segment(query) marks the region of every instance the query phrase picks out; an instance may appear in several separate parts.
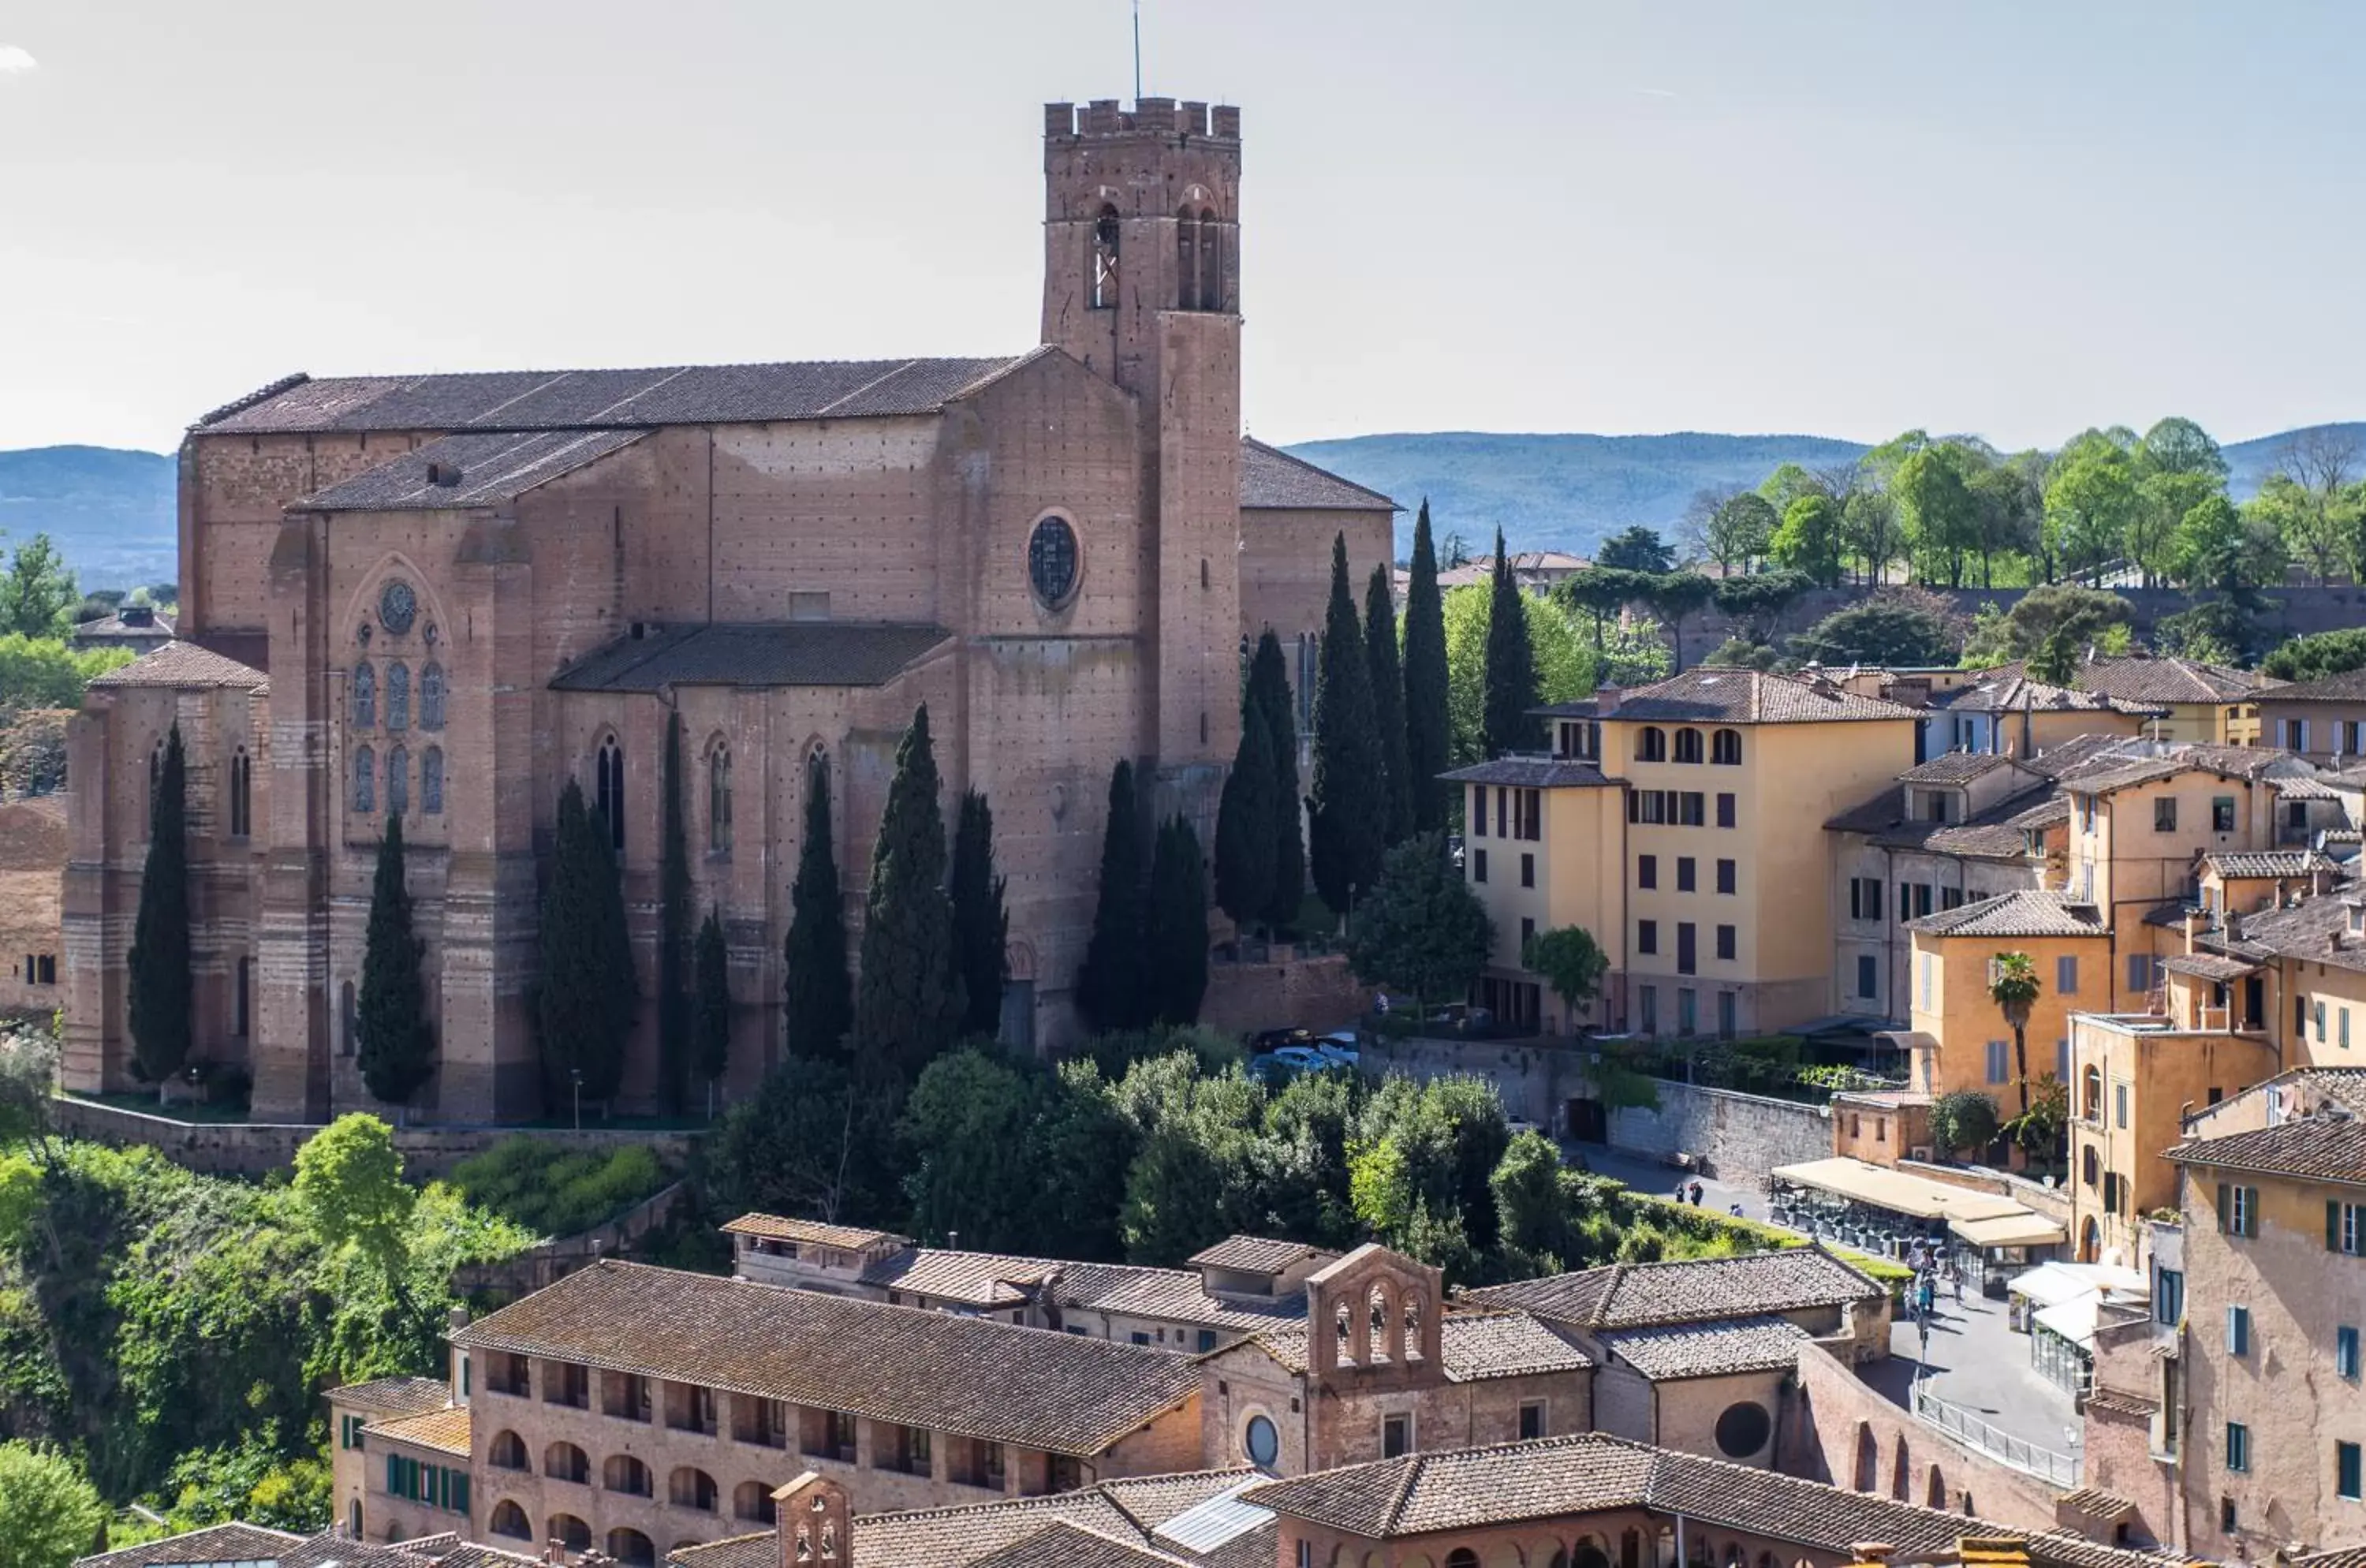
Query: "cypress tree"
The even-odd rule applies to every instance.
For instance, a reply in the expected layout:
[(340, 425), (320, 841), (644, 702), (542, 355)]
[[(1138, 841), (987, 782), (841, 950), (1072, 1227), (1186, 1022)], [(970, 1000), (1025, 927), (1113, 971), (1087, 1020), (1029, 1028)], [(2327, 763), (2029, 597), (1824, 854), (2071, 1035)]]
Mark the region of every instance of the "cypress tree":
[(579, 783), (569, 779), (559, 799), (553, 872), (543, 899), (540, 931), (541, 967), (537, 1008), (542, 1052), (553, 1109), (569, 1105), (580, 1086), (580, 1098), (604, 1102), (617, 1092), (637, 1000), (637, 985), (612, 837), (604, 818), (587, 808)]
[(1369, 888), (1377, 879), (1383, 849), (1385, 795), (1368, 660), (1362, 644), (1361, 625), (1349, 586), (1343, 535), (1335, 536), (1330, 598), (1320, 660), (1315, 721), (1314, 773), (1310, 797), (1309, 858), (1317, 891), (1335, 915), (1346, 916), (1357, 890)]
[(134, 1040), (136, 1066), (141, 1078), (162, 1084), (183, 1067), (192, 1048), (193, 995), (186, 808), (186, 762), (182, 739), (176, 722), (170, 731), (151, 785), (149, 841), (128, 967), (128, 1022)]
[(997, 1035), (1007, 979), (1008, 914), (1005, 900), (1005, 879), (995, 874), (992, 811), (984, 795), (973, 788), (963, 794), (953, 844), (950, 886), (955, 942), (966, 1002), (961, 1031), (964, 1035)]
[(682, 761), (682, 725), (678, 712), (669, 716), (662, 761), (662, 826), (659, 876), (659, 925), (657, 958), (660, 1084), (667, 1108), (678, 1115), (686, 1101), (692, 1054), (690, 976), (691, 895)]
[(1279, 638), (1269, 626), (1262, 635), (1252, 661), (1247, 698), (1248, 709), (1263, 716), (1268, 731), (1273, 784), (1273, 877), (1266, 921), (1276, 932), (1296, 927), (1305, 895), (1306, 863), (1301, 822), (1295, 703)]
[(1110, 779), (1095, 919), (1083, 967), (1077, 979), (1076, 1004), (1089, 1026), (1103, 1032), (1141, 1028), (1151, 1021), (1144, 957), (1148, 915), (1144, 904), (1142, 831), (1131, 761), (1118, 761)]
[(873, 856), (855, 998), (853, 1035), (861, 1055), (858, 1065), (906, 1087), (956, 1038), (963, 1012), (963, 981), (955, 958), (952, 905), (946, 892), (948, 852), (927, 707), (921, 704), (901, 739)]
[(1154, 1021), (1169, 1025), (1196, 1024), (1209, 978), (1206, 874), (1196, 830), (1178, 814), (1159, 829), (1152, 864), (1146, 948), (1148, 958), (1147, 987), (1151, 994)]
[(1417, 517), (1404, 622), (1403, 661), (1406, 750), (1414, 829), (1421, 833), (1445, 829), (1450, 816), (1448, 787), (1438, 781), (1450, 765), (1449, 681), (1442, 606), (1427, 501), (1424, 500)]
[(389, 812), (377, 855), (356, 1007), (357, 1065), (367, 1090), (380, 1102), (405, 1106), (434, 1073), (434, 1039), (426, 1016), (421, 962), (424, 944), (414, 933), (400, 818)]
[(1524, 597), (1510, 569), (1501, 528), (1497, 528), (1483, 677), (1483, 731), (1485, 750), (1490, 759), (1515, 751), (1537, 750), (1541, 744), (1541, 723), (1530, 713), (1540, 702), (1538, 679), (1527, 625)]
[(1220, 799), (1216, 830), (1215, 875), (1218, 904), (1243, 928), (1268, 917), (1273, 899), (1277, 802), (1269, 726), (1262, 710), (1245, 698), (1241, 739)]
[(696, 1074), (708, 1087), (708, 1114), (712, 1117), (715, 1087), (727, 1070), (730, 1038), (730, 998), (727, 947), (718, 911), (711, 908), (695, 938), (693, 958), (694, 982), (692, 1037)]
[(1364, 634), (1378, 747), (1385, 789), (1384, 847), (1401, 841), (1412, 833), (1412, 802), (1403, 687), (1401, 673), (1391, 566), (1386, 561), (1375, 566), (1368, 589)]
[(798, 868), (792, 888), (792, 922), (783, 944), (785, 1052), (794, 1058), (844, 1058), (852, 1021), (852, 1003), (843, 895), (834, 855), (829, 775), (826, 761), (817, 755), (808, 766), (806, 801)]

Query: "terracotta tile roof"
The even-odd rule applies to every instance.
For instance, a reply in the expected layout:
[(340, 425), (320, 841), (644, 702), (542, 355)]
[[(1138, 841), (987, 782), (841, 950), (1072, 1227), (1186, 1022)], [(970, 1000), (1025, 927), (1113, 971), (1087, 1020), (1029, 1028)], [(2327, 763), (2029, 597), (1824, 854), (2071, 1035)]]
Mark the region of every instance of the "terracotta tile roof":
[(2090, 1393), (2088, 1399), (2089, 1407), (2133, 1416), (2148, 1416), (2158, 1412), (2158, 1404), (2139, 1397), (2098, 1385)]
[(2163, 961), (2162, 967), (2169, 972), (2214, 981), (2225, 981), (2256, 972), (2259, 967), (2258, 964), (2211, 953), (2191, 953), (2172, 956)]
[(454, 1345), (565, 1359), (1082, 1457), (1096, 1455), (1153, 1418), (1194, 1398), (1200, 1384), (1197, 1360), (1167, 1351), (971, 1318), (604, 1259), (453, 1333)]
[[(1073, 1265), (1053, 1287), (1064, 1308), (1167, 1320), (1246, 1334), (1304, 1319), (1307, 1303), (1303, 1293), (1288, 1293), (1268, 1299), (1208, 1295), (1199, 1273), (1133, 1267)], [(1096, 1282), (1085, 1269), (1108, 1275), (1106, 1282)]]
[(2024, 889), (1969, 902), (1955, 909), (1940, 911), (1905, 922), (1909, 930), (1946, 936), (1987, 938), (2028, 938), (2059, 936), (2100, 936), (2108, 934), (2090, 903), (2080, 903), (2051, 891)]
[(1636, 1328), (1672, 1324), (1712, 1322), (1846, 1304), (1883, 1297), (1882, 1286), (1819, 1247), (1808, 1247), (1727, 1258), (1692, 1259), (1644, 1264), (1620, 1264), (1464, 1292), (1460, 1301), (1523, 1310), (1543, 1320), (1594, 1329)]
[[(779, 1568), (781, 1549), (777, 1529), (731, 1537), (706, 1543), (676, 1549), (665, 1559), (670, 1568)], [(859, 1541), (861, 1527), (859, 1520), (854, 1529)]]
[(1260, 1478), (1260, 1472), (1246, 1465), (1204, 1471), (1107, 1480), (1098, 1483), (1098, 1490), (1144, 1529), (1155, 1531), (1174, 1518), (1245, 1483)]
[(2366, 1116), (2366, 1068), (2312, 1066), (2294, 1069), (2270, 1081), (2279, 1085), (2295, 1086), (2303, 1091), (2302, 1100), (2312, 1107), (2328, 1100), (2347, 1107), (2361, 1116)]
[(193, 690), (223, 688), (266, 691), (267, 676), (262, 671), (188, 641), (171, 641), (118, 668), (93, 678), (87, 684), (101, 689), (151, 687)]
[(1926, 705), (1933, 710), (2008, 713), (2064, 712), (2114, 713), (2152, 716), (2168, 712), (2159, 704), (2132, 701), (2100, 693), (2055, 685), (2017, 674), (1996, 670), (1952, 690), (1932, 693)]
[(2063, 1494), (2057, 1500), (2059, 1504), (2105, 1522), (2114, 1522), (2136, 1514), (2136, 1504), (2096, 1487), (2085, 1486)]
[(1134, 1543), (1090, 1530), (1065, 1520), (1058, 1520), (999, 1550), (972, 1560), (970, 1568), (1172, 1568), (1188, 1561)]
[(857, 1251), (889, 1243), (909, 1247), (909, 1240), (887, 1232), (750, 1212), (719, 1227), (726, 1234), (820, 1244)]
[[(541, 1557), (473, 1543), (465, 1543), (434, 1560), (434, 1568), (515, 1568), (517, 1564), (532, 1568), (542, 1563)], [(773, 1568), (773, 1564), (766, 1563), (763, 1568)], [(775, 1539), (768, 1534), (767, 1540)]]
[(2349, 934), (2349, 909), (2344, 896), (2361, 892), (2361, 885), (2352, 882), (2331, 893), (2306, 897), (2291, 907), (2262, 910), (2236, 918), (2232, 934), (2243, 948), (2275, 956), (2299, 958), (2350, 970), (2366, 970), (2366, 941)]
[[(1180, 1513), (1234, 1487), (1256, 1473), (1246, 1467), (1104, 1483), (1070, 1493), (952, 1507), (857, 1516), (853, 1524), (854, 1561), (891, 1568), (968, 1568), (989, 1554), (1023, 1540), (1062, 1521), (1103, 1537), (1153, 1549), (1151, 1532)], [(742, 1568), (742, 1564), (689, 1555), (685, 1568)]]
[(2366, 1568), (2366, 1545), (2356, 1545), (2329, 1551), (2291, 1560), (2289, 1568)]
[(894, 1290), (934, 1303), (947, 1302), (993, 1309), (1018, 1305), (1035, 1300), (1043, 1287), (1059, 1274), (1062, 1265), (1055, 1261), (958, 1250), (907, 1247), (867, 1263), (858, 1279), (866, 1286)]
[(2259, 694), (2260, 700), (2278, 703), (2293, 702), (2366, 703), (2366, 668), (2338, 673), (2310, 682), (2283, 685)]
[(1797, 1366), (1798, 1348), (1811, 1337), (1796, 1324), (1783, 1317), (1764, 1316), (1713, 1324), (1685, 1325), (1606, 1335), (1603, 1344), (1650, 1381), (1661, 1381), (1786, 1369)]
[(1243, 509), (1372, 510), (1393, 512), (1403, 510), (1391, 499), (1251, 437), (1243, 436), (1240, 468), (1240, 504)]
[(2009, 768), (2026, 773), (2034, 773), (2026, 764), (2004, 754), (1961, 751), (1951, 751), (1929, 760), (1897, 776), (1901, 783), (1967, 783), (2001, 768)]
[(1863, 804), (1825, 821), (1827, 830), (1864, 834), (1880, 846), (1971, 858), (2007, 861), (2025, 860), (2029, 850), (2022, 823), (2034, 800), (2042, 806), (2054, 786), (2050, 781), (2034, 781), (2036, 785), (1992, 805), (1957, 823), (1937, 823), (1908, 814), (1904, 791), (1894, 784)]
[(2307, 876), (2315, 873), (2338, 874), (2339, 866), (2328, 857), (2312, 850), (2280, 850), (2254, 852), (2211, 852), (2202, 855), (2200, 864), (2225, 878), (2285, 878)]
[(923, 625), (845, 622), (797, 622), (769, 624), (711, 624), (675, 627), (640, 637), (623, 637), (575, 661), (550, 680), (550, 690), (652, 693), (669, 686), (719, 686), (750, 688), (884, 685), (952, 637), (943, 628)]
[(2127, 742), (2127, 737), (2108, 733), (2087, 733), (2059, 741), (2026, 758), (2027, 764), (2039, 773), (2056, 779), (2095, 763), (2098, 758), (2110, 757)]
[(479, 430), (524, 431), (795, 421), (930, 413), (1052, 350), (1039, 349), (1018, 356), (761, 364), (592, 370), (458, 373), (313, 379), (299, 374), (204, 416), (195, 428), (203, 434), (235, 434)]
[(1185, 1261), (1191, 1267), (1250, 1272), (1279, 1273), (1305, 1258), (1324, 1256), (1321, 1248), (1288, 1240), (1235, 1235), (1200, 1251)]
[(1527, 788), (1594, 788), (1616, 787), (1620, 783), (1603, 774), (1595, 764), (1565, 759), (1512, 756), (1471, 765), (1439, 775), (1446, 782), (1493, 784)]
[(302, 1538), (288, 1532), (239, 1523), (219, 1525), (138, 1546), (77, 1559), (75, 1568), (141, 1568), (145, 1564), (193, 1563), (252, 1559), (269, 1560), (299, 1544)]
[(330, 1390), (327, 1396), (337, 1405), (383, 1418), (408, 1416), (443, 1408), (450, 1400), (451, 1390), (446, 1380), (422, 1377), (390, 1377)]
[(533, 433), (473, 433), (445, 437), (287, 505), (289, 512), (443, 511), (495, 506), (633, 445), (648, 434), (638, 429)]
[[(1620, 722), (1718, 723), (1741, 724), (1907, 720), (1916, 717), (1916, 710), (1883, 699), (1858, 695), (1827, 681), (1806, 676), (1719, 667), (1696, 667), (1665, 681), (1624, 691), (1614, 711), (1603, 716)], [(1538, 711), (1596, 716), (1591, 703)]]
[(466, 1405), (438, 1409), (389, 1420), (374, 1421), (366, 1425), (365, 1431), (382, 1439), (466, 1456), (471, 1452), (470, 1410)]
[(2272, 779), (2270, 783), (2280, 799), (2320, 799), (2338, 800), (2343, 798), (2343, 791), (2328, 781), (2309, 775), (2295, 775)]
[(2339, 1120), (2304, 1118), (2264, 1128), (2207, 1139), (2187, 1140), (2168, 1150), (2165, 1156), (2174, 1162), (2208, 1168), (2366, 1186), (2366, 1122), (2352, 1117)]
[[(2264, 689), (2281, 684), (2272, 678), (2245, 671), (2179, 658), (2101, 655), (2080, 660), (2069, 683), (2075, 688), (2139, 703), (2168, 704), (2225, 704), (2248, 700)], [(1995, 675), (2026, 675), (2025, 663), (2017, 661), (1987, 672)]]
[[(1588, 1356), (1524, 1312), (1449, 1312), (1440, 1325), (1441, 1352), (1448, 1382), (1469, 1382), (1530, 1374), (1583, 1370), (1594, 1364)], [(1254, 1340), (1290, 1373), (1303, 1374), (1311, 1368), (1305, 1327), (1276, 1328), (1254, 1336)]]

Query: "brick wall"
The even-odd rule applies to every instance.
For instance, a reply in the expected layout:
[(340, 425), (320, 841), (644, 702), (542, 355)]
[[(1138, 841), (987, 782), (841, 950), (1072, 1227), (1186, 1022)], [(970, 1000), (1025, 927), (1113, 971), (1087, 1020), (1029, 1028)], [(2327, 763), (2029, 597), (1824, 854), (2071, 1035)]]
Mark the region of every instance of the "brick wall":
[(1619, 1110), (1610, 1117), (1609, 1142), (1614, 1148), (1662, 1157), (1686, 1153), (1706, 1156), (1710, 1172), (1723, 1181), (1757, 1186), (1775, 1167), (1828, 1157), (1832, 1144), (1827, 1110), (1798, 1102), (1664, 1081), (1658, 1084), (1658, 1110)]
[(1234, 1033), (1284, 1027), (1302, 1027), (1323, 1032), (1351, 1026), (1362, 1010), (1366, 992), (1350, 972), (1344, 955), (1327, 954), (1262, 963), (1213, 964), (1200, 1021), (1209, 1027)]

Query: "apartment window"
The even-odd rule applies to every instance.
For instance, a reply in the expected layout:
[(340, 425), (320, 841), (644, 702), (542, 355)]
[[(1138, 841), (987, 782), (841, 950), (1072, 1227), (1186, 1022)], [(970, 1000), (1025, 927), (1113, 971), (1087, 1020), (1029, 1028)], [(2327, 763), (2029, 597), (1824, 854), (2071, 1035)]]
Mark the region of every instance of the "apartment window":
[(1719, 895), (1729, 896), (1736, 894), (1738, 887), (1738, 863), (1730, 859), (1718, 859), (1716, 863), (1716, 878), (1717, 891)]
[(1927, 953), (1921, 955), (1920, 981), (1920, 1005), (1922, 1011), (1932, 1011), (1935, 976), (1935, 955)]
[(1675, 731), (1674, 760), (1677, 763), (1698, 764), (1704, 761), (1704, 742), (1702, 733), (1696, 728), (1686, 728)]
[(1133, 1331), (1131, 1335), (1131, 1343), (1136, 1346), (1147, 1347), (1152, 1343), (1150, 1334), (1146, 1331)]
[(1737, 958), (1737, 928), (1729, 924), (1720, 924), (1716, 929), (1716, 955), (1719, 961), (1732, 962)]
[(2283, 738), (2282, 743), (2285, 749), (2296, 751), (2307, 750), (2308, 730), (2308, 721), (2304, 719), (2288, 718), (2279, 721)]
[(1410, 1415), (1395, 1414), (1383, 1416), (1382, 1427), (1383, 1458), (1398, 1458), (1411, 1450), (1412, 1444), (1412, 1423)]
[(1694, 857), (1685, 856), (1676, 859), (1676, 891), (1689, 893), (1696, 890), (1696, 862)]
[(2366, 1206), (2329, 1199), (2326, 1205), (2327, 1227), (2326, 1238), (2328, 1250), (2356, 1257), (2366, 1251)]
[(1665, 731), (1655, 726), (1646, 726), (1637, 735), (1635, 755), (1636, 761), (1648, 762), (1666, 761), (1667, 743)]
[(2130, 1086), (2124, 1082), (2116, 1082), (2112, 1084), (2114, 1105), (2114, 1123), (2119, 1129), (2125, 1130), (2129, 1125), (2129, 1102)]
[(1992, 1085), (2002, 1085), (2010, 1081), (2010, 1042), (2000, 1040), (1991, 1040), (1986, 1043), (1987, 1066), (1987, 1081)]
[(2327, 1042), (2327, 1004), (2321, 999), (2317, 999), (2313, 1004), (2315, 1035), (2317, 1043), (2322, 1044)]
[(1655, 955), (1658, 952), (1658, 922), (1654, 919), (1646, 919), (1639, 920), (1637, 930), (1637, 949), (1639, 953)]
[(2183, 1275), (2181, 1270), (2156, 1267), (2153, 1297), (2154, 1318), (2156, 1322), (2170, 1327), (2176, 1327), (2183, 1319)]
[(1677, 922), (1677, 970), (1679, 974), (1689, 975), (1696, 973), (1696, 927), (1693, 921)]
[(1851, 916), (1855, 919), (1878, 922), (1883, 917), (1883, 893), (1885, 885), (1879, 878), (1851, 878)]
[(2177, 826), (2177, 802), (2173, 796), (2165, 796), (2154, 800), (2154, 828), (2157, 832), (2174, 832)]
[(1658, 885), (1656, 855), (1651, 854), (1638, 855), (1636, 879), (1638, 887), (1643, 889), (1656, 889)]
[(1940, 908), (1944, 910), (1951, 910), (1961, 907), (1964, 902), (1964, 893), (1960, 887), (1943, 887), (1940, 891)]
[(1520, 837), (1530, 841), (1541, 840), (1541, 790), (1527, 789), (1519, 792)]
[(1628, 798), (1628, 822), (1642, 825), (1658, 825), (1667, 821), (1667, 802), (1670, 792), (1646, 789), (1630, 792)]
[(1718, 1016), (1718, 1029), (1720, 1036), (1729, 1038), (1735, 1034), (1737, 1028), (1737, 1003), (1736, 993), (1729, 991), (1721, 991), (1717, 995)]
[(1677, 993), (1679, 1034), (1689, 1037), (1697, 1030), (1697, 992), (1691, 987), (1680, 987)]
[(1645, 1034), (1656, 1034), (1658, 1027), (1658, 988), (1651, 986), (1645, 986), (1639, 988), (1639, 1029)]
[(1856, 960), (1856, 996), (1862, 998), (1875, 998), (1877, 995), (1878, 961), (1874, 955), (1859, 955)]
[(1722, 792), (1717, 795), (1716, 814), (1716, 825), (1721, 829), (1734, 829), (1737, 824), (1737, 795), (1729, 792)]
[(1532, 918), (1523, 916), (1520, 926), (1520, 949), (1523, 963), (1527, 963), (1527, 957), (1536, 936), (1535, 921)]
[(2233, 1534), (2237, 1529), (2237, 1512), (2236, 1504), (2231, 1497), (2222, 1496), (2220, 1504), (2220, 1527), (2222, 1533)]
[(2248, 1472), (2248, 1428), (2242, 1423), (2227, 1422), (2225, 1427), (2225, 1465), (2229, 1472), (2240, 1473)]
[(2078, 990), (2078, 958), (2074, 955), (2057, 956), (2056, 987), (2057, 994), (2064, 996), (2076, 995)]
[(2339, 1010), (2338, 1017), (2338, 1042), (2341, 1048), (2348, 1049), (2350, 1044), (2350, 1010), (2345, 1006)]
[(2352, 1325), (2341, 1325), (2337, 1328), (2335, 1359), (2337, 1375), (2347, 1381), (2357, 1382), (2360, 1376), (2360, 1341), (2359, 1329)]
[(2213, 831), (2219, 833), (2234, 832), (2236, 826), (2236, 798), (2231, 796), (2217, 796), (2213, 798)]
[(1676, 792), (1675, 796), (1676, 809), (1673, 816), (1681, 826), (1702, 826), (1706, 823), (1705, 796), (1701, 792)]
[(2227, 1308), (2226, 1331), (2226, 1348), (2229, 1355), (2239, 1358), (2250, 1355), (2250, 1315), (2247, 1306), (2232, 1305)]
[(1487, 789), (1482, 785), (1474, 785), (1471, 791), (1470, 830), (1473, 838), (1483, 838), (1488, 836)]
[(2119, 1176), (2115, 1171), (2106, 1171), (2103, 1175), (2101, 1189), (2101, 1206), (2106, 1213), (2124, 1213), (2123, 1190)]
[(367, 1416), (356, 1415), (344, 1415), (340, 1419), (340, 1442), (343, 1450), (351, 1450), (361, 1449), (364, 1445), (363, 1428), (367, 1420)]
[(2126, 970), (2126, 986), (2128, 990), (2135, 992), (2149, 990), (2151, 981), (2151, 954), (2140, 953), (2127, 954)]
[(2343, 1500), (2358, 1501), (2361, 1499), (2361, 1449), (2360, 1443), (2346, 1441), (2336, 1442), (2337, 1494)]
[(1919, 884), (1913, 887), (1913, 902), (1915, 918), (1928, 917), (1932, 911), (1933, 902), (1933, 886), (1929, 884)]
[(1540, 1438), (1546, 1435), (1546, 1406), (1543, 1401), (1528, 1401), (1521, 1403), (1518, 1412), (1519, 1420), (1518, 1436), (1523, 1440)]
[(1535, 856), (1529, 852), (1523, 852), (1520, 857), (1520, 886), (1525, 888), (1533, 888), (1535, 885)]
[(1211, 1329), (1201, 1329), (1197, 1332), (1196, 1350), (1200, 1353), (1205, 1354), (1217, 1348), (1218, 1339), (1217, 1331)]
[(1483, 849), (1475, 849), (1470, 852), (1471, 879), (1474, 883), (1484, 884), (1488, 881), (1487, 867), (1487, 851)]
[(2249, 1237), (2257, 1237), (2259, 1195), (2258, 1188), (2222, 1183), (2216, 1187), (2218, 1227), (2222, 1234)]

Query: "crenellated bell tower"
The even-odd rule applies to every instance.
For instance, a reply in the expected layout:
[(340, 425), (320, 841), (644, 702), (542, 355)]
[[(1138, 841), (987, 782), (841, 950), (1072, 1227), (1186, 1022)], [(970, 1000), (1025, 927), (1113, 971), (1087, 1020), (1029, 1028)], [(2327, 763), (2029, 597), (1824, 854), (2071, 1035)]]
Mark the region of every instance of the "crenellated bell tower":
[(1114, 99), (1045, 107), (1046, 253), (1042, 338), (1134, 395), (1140, 410), (1145, 699), (1142, 751), (1155, 762), (1158, 814), (1183, 811), (1211, 844), (1215, 797), (1238, 739), (1240, 352), (1238, 204), (1241, 145), (1238, 108), (1147, 96), (1127, 111)]

